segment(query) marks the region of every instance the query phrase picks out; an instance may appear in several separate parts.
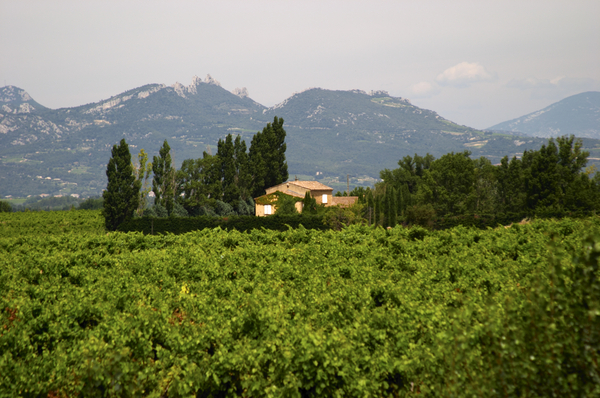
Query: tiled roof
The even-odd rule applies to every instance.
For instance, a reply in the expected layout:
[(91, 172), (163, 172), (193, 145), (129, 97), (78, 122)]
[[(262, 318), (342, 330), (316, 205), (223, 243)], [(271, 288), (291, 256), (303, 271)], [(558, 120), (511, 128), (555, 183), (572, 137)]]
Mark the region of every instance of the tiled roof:
[(304, 195), (302, 195), (296, 192), (292, 191), (288, 189), (282, 192), (284, 193), (294, 197), (304, 198)]
[(293, 184), (309, 190), (332, 190), (333, 188), (327, 186), (317, 181), (288, 181), (289, 184)]

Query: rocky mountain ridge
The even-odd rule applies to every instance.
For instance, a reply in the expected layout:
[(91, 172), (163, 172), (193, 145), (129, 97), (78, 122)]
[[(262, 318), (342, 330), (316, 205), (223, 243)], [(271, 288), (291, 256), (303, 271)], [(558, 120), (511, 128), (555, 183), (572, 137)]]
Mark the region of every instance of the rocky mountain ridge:
[(591, 91), (574, 95), (552, 104), (547, 107), (515, 119), (500, 123), (489, 128), (491, 130), (499, 130), (510, 131), (528, 136), (543, 137), (555, 137), (565, 135), (574, 135), (578, 137), (584, 137), (600, 139), (600, 92)]
[[(230, 133), (242, 136), (249, 147), (252, 136), (276, 116), (284, 118), (287, 134), (287, 156), (290, 174), (306, 179), (318, 179), (331, 186), (342, 188), (347, 174), (354, 176), (353, 184), (373, 184), (382, 168), (395, 168), (399, 159), (407, 155), (431, 153), (437, 157), (451, 151), (470, 150), (474, 156), (486, 156), (496, 164), (503, 155), (517, 156), (525, 149), (538, 148), (547, 140), (486, 132), (455, 124), (432, 111), (415, 107), (407, 99), (391, 96), (385, 91), (338, 91), (315, 88), (296, 93), (275, 106), (268, 108), (252, 100), (244, 87), (229, 92), (209, 75), (203, 80), (195, 76), (189, 86), (178, 83), (172, 85), (150, 84), (127, 91), (102, 101), (70, 108), (49, 109), (35, 102), (24, 90), (9, 85), (0, 90), (0, 197), (11, 196), (75, 194), (87, 196), (100, 194), (106, 183), (105, 170), (112, 146), (122, 138), (126, 138), (134, 158), (142, 147), (151, 156), (156, 155), (165, 138), (169, 141), (177, 168), (184, 159), (201, 157), (203, 151), (214, 151), (217, 141)], [(586, 147), (595, 148), (596, 140), (586, 142)]]

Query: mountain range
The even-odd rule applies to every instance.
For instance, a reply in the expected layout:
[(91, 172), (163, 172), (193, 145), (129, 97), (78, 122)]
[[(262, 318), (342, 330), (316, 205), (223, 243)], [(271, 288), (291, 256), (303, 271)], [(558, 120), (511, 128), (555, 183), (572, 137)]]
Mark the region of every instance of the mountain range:
[[(134, 158), (142, 147), (151, 156), (156, 155), (164, 140), (168, 140), (177, 168), (184, 159), (201, 157), (204, 150), (215, 154), (217, 141), (229, 134), (240, 134), (249, 147), (252, 136), (276, 116), (285, 119), (288, 164), (291, 178), (316, 179), (337, 189), (344, 189), (347, 175), (352, 175), (352, 185), (371, 185), (378, 178), (380, 169), (397, 167), (398, 160), (407, 155), (430, 153), (437, 157), (449, 152), (471, 151), (473, 157), (486, 156), (495, 164), (504, 156), (519, 156), (525, 149), (537, 149), (548, 140), (534, 137), (524, 137), (510, 133), (483, 131), (456, 124), (431, 111), (414, 106), (407, 99), (391, 96), (385, 91), (338, 91), (315, 88), (296, 93), (274, 107), (266, 107), (251, 99), (245, 87), (228, 91), (209, 75), (204, 80), (194, 76), (190, 85), (150, 84), (121, 93), (106, 100), (71, 108), (49, 109), (33, 100), (23, 89), (8, 85), (0, 89), (0, 197), (38, 195), (98, 195), (106, 185), (105, 171), (112, 146), (125, 137)], [(584, 138), (584, 147), (600, 156), (599, 141)]]
[(489, 128), (491, 130), (509, 131), (523, 135), (541, 137), (554, 137), (566, 135), (574, 135), (578, 137), (584, 137), (600, 139), (600, 92), (585, 92), (568, 97), (545, 108), (518, 118), (500, 123)]

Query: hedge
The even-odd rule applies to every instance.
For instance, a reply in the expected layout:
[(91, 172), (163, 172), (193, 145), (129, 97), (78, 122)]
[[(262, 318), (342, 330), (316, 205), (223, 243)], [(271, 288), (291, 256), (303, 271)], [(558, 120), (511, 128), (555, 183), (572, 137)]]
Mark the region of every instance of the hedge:
[(174, 217), (164, 218), (148, 217), (134, 218), (120, 225), (117, 230), (124, 232), (137, 231), (146, 234), (163, 234), (167, 233), (180, 234), (202, 229), (219, 227), (225, 230), (237, 230), (242, 232), (254, 229), (259, 229), (263, 228), (269, 230), (285, 231), (291, 228), (295, 229), (302, 225), (305, 229), (322, 230), (331, 229), (324, 224), (322, 216), (299, 214), (301, 215), (274, 215), (266, 217), (246, 216), (213, 217), (209, 216), (203, 216), (184, 218)]

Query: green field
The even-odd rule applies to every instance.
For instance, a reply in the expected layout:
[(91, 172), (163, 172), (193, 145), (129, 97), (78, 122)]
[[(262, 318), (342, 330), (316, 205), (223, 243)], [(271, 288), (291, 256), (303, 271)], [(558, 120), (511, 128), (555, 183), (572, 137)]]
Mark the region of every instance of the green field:
[(433, 232), (418, 227), (386, 229), (354, 225), (339, 232), (298, 229), (281, 232), (260, 230), (244, 233), (214, 229), (179, 235), (152, 236), (135, 233), (105, 233), (99, 211), (67, 211), (61, 212), (0, 213), (0, 396), (186, 396), (209, 397), (232, 396), (458, 396), (598, 396), (600, 392), (599, 372), (600, 322), (598, 259), (600, 255), (600, 220), (596, 217), (583, 220), (543, 220), (482, 231), (463, 227)]

